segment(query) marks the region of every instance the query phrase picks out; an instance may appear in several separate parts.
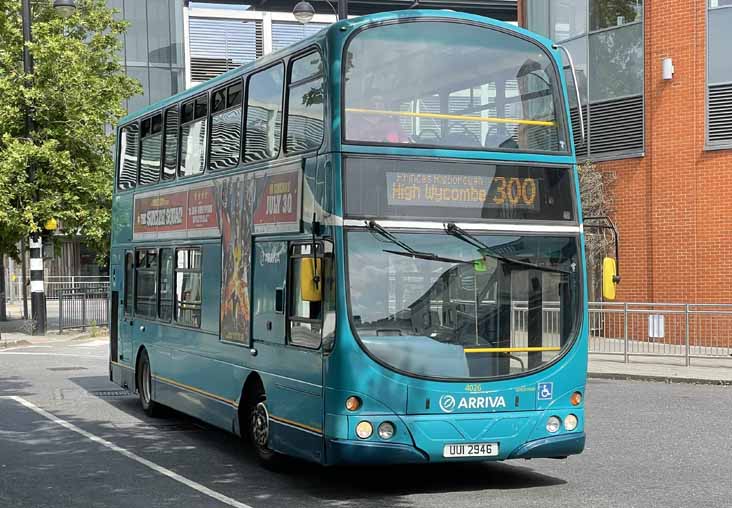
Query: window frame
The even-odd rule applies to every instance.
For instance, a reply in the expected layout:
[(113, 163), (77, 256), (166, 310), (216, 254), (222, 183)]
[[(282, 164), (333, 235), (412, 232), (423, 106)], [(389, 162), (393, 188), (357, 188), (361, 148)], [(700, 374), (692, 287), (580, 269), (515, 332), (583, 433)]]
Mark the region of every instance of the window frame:
[[(191, 329), (201, 329), (203, 312), (203, 265), (202, 261), (198, 271), (190, 268), (180, 269), (177, 266), (178, 252), (183, 251), (188, 251), (188, 263), (190, 266), (190, 252), (196, 250), (200, 253), (201, 261), (202, 259), (203, 250), (201, 246), (186, 246), (182, 247), (176, 247), (174, 250), (173, 275), (173, 306), (172, 321), (175, 325)], [(178, 287), (177, 276), (178, 273), (199, 273), (201, 282), (201, 302), (199, 305), (199, 321), (198, 325), (181, 322), (178, 318), (178, 307), (179, 303), (177, 291)]]
[[(136, 267), (135, 250), (124, 250), (124, 296), (123, 315), (126, 319), (134, 316), (135, 304), (135, 273)], [(128, 256), (132, 257), (131, 276), (128, 272)]]
[[(156, 313), (157, 320), (163, 323), (171, 323), (173, 318), (175, 299), (175, 248), (171, 246), (167, 246), (158, 248), (157, 292)], [(162, 291), (161, 293), (163, 270), (162, 253), (165, 249), (171, 252), (173, 263), (171, 263), (171, 270), (168, 274), (172, 297), (171, 302), (171, 310), (170, 317), (167, 319), (161, 317)]]
[[(137, 187), (147, 187), (159, 184), (162, 180), (162, 176), (164, 163), (165, 131), (165, 110), (157, 110), (139, 119), (140, 133), (139, 131), (140, 145), (138, 157), (137, 180)], [(142, 172), (142, 155), (143, 139), (151, 137), (158, 133), (161, 134), (160, 151), (160, 156), (157, 174), (157, 180), (149, 183), (143, 184), (141, 180)], [(157, 133), (153, 131), (153, 119), (157, 116), (161, 117), (160, 129)], [(143, 126), (145, 122), (150, 122), (150, 131), (143, 135)]]
[[(315, 242), (307, 242), (303, 241), (291, 242), (288, 249), (287, 271), (285, 293), (285, 345), (306, 350), (315, 351), (321, 350), (323, 343), (323, 332), (325, 320), (325, 311), (324, 306), (326, 301), (323, 268), (325, 266), (324, 245), (323, 241), (318, 240)], [(315, 245), (315, 258), (321, 260), (321, 303), (320, 318), (317, 319), (305, 318), (293, 315), (293, 300), (295, 296), (294, 267), (294, 260), (311, 257), (309, 254), (303, 253), (304, 247), (308, 247), (312, 253), (313, 245)], [(292, 322), (299, 323), (318, 324), (320, 328), (319, 335), (319, 341), (317, 347), (301, 344), (292, 341)]]
[[(296, 53), (289, 58), (287, 64), (284, 89), (285, 97), (285, 101), (283, 109), (283, 133), (282, 137), (283, 153), (289, 156), (303, 153), (318, 152), (322, 147), (325, 139), (326, 125), (328, 113), (328, 87), (326, 63), (321, 47), (316, 44)], [(290, 105), (290, 90), (292, 88), (315, 80), (322, 77), (323, 81), (324, 96), (323, 101), (323, 133), (317, 147), (304, 150), (289, 150), (287, 140), (289, 129)], [(293, 67), (296, 62), (311, 55), (318, 54), (322, 63), (322, 67), (320, 73), (298, 81), (293, 83), (291, 80)]]
[[(205, 174), (208, 164), (208, 149), (210, 133), (210, 121), (211, 99), (210, 95), (211, 89), (189, 98), (179, 103), (178, 141), (177, 160), (177, 168), (176, 173), (177, 179), (182, 179), (193, 178)], [(181, 174), (182, 140), (182, 131), (185, 126), (195, 123), (202, 119), (206, 120), (206, 129), (207, 129), (202, 152), (204, 160), (201, 172), (188, 175)], [(207, 110), (205, 115), (197, 116), (196, 109), (198, 100), (206, 97), (206, 106)], [(186, 105), (193, 104), (193, 118), (185, 122), (183, 120), (183, 112)]]
[[(117, 151), (118, 155), (118, 161), (116, 175), (117, 183), (116, 187), (118, 191), (127, 192), (136, 188), (139, 177), (139, 173), (141, 156), (141, 123), (138, 118), (120, 127), (119, 131)], [(135, 172), (135, 176), (129, 188), (123, 189), (120, 186), (120, 179), (124, 162), (124, 153), (122, 153), (122, 146), (121, 141), (123, 133), (132, 125), (137, 125), (137, 151)]]
[[(160, 182), (171, 181), (175, 181), (178, 175), (180, 154), (180, 145), (181, 109), (180, 107), (181, 103), (175, 103), (168, 106), (163, 109), (163, 146), (162, 153), (161, 176)], [(175, 129), (175, 137), (176, 141), (175, 154), (175, 164), (173, 174), (166, 176), (165, 167), (166, 157), (168, 145), (167, 135), (168, 125), (168, 113), (173, 111), (177, 112), (177, 125)]]
[[(287, 70), (287, 66), (284, 60), (280, 59), (262, 68), (255, 70), (244, 77), (243, 103), (244, 103), (242, 136), (243, 140), (240, 157), (241, 164), (245, 165), (249, 165), (277, 160), (282, 157), (284, 153), (283, 146), (284, 141), (283, 136), (285, 120), (284, 116), (285, 112)], [(246, 161), (246, 142), (249, 137), (247, 128), (249, 116), (250, 83), (253, 77), (277, 67), (281, 66), (283, 70), (283, 84), (280, 96), (280, 101), (281, 113), (283, 117), (280, 123), (280, 137), (277, 146), (277, 154), (273, 157), (251, 161)]]
[[(207, 137), (205, 173), (219, 173), (237, 168), (244, 163), (244, 155), (246, 119), (246, 96), (247, 80), (248, 76), (244, 75), (236, 78), (228, 82), (210, 90), (208, 119), (209, 127)], [(234, 166), (218, 169), (210, 168), (211, 152), (213, 145), (213, 118), (236, 108), (238, 105), (229, 105), (229, 89), (237, 84), (241, 84), (241, 98), (238, 104), (241, 108), (240, 131), (238, 153), (238, 162)], [(213, 103), (214, 95), (221, 90), (225, 90), (225, 107), (215, 112), (213, 110)]]
[[(155, 247), (146, 247), (142, 246), (134, 248), (134, 302), (133, 309), (135, 317), (139, 317), (148, 320), (157, 320), (158, 316), (157, 308), (159, 299), (159, 249)], [(138, 275), (139, 272), (150, 273), (154, 273), (155, 294), (154, 315), (150, 315), (138, 312), (138, 283), (137, 285)], [(139, 265), (138, 253), (145, 252), (146, 258), (148, 252), (155, 252), (157, 266), (153, 269), (148, 267), (142, 268)]]

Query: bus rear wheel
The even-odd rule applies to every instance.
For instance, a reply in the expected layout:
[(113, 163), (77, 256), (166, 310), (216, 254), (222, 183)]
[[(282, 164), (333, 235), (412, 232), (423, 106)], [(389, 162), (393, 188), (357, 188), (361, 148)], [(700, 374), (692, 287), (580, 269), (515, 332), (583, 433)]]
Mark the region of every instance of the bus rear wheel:
[(249, 438), (258, 460), (262, 465), (269, 469), (277, 469), (282, 466), (284, 457), (280, 454), (274, 451), (269, 447), (270, 437), (270, 421), (269, 414), (266, 403), (266, 397), (261, 393), (249, 408)]
[(159, 411), (159, 406), (156, 402), (152, 400), (152, 378), (149, 358), (145, 349), (141, 353), (136, 373), (137, 377), (137, 385), (139, 398), (143, 411), (149, 416), (153, 417), (158, 415)]

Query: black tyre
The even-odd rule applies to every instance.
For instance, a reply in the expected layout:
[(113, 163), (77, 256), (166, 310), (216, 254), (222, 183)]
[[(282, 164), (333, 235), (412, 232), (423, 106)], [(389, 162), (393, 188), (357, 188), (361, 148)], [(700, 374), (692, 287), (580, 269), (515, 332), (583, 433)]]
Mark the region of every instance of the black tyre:
[(160, 407), (156, 402), (152, 400), (152, 378), (149, 358), (147, 352), (143, 349), (138, 364), (138, 368), (136, 373), (138, 394), (142, 408), (147, 415), (152, 417), (158, 415), (160, 411)]
[(281, 468), (284, 463), (284, 456), (276, 452), (269, 448), (270, 434), (270, 423), (269, 413), (267, 408), (265, 395), (260, 393), (253, 401), (248, 410), (248, 429), (249, 439), (259, 462), (268, 469), (276, 470)]

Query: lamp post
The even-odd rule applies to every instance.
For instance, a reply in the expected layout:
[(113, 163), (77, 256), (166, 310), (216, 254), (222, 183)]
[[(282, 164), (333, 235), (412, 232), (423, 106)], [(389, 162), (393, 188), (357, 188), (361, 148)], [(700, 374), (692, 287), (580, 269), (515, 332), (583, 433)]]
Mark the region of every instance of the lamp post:
[[(42, 238), (37, 232), (30, 235), (30, 261), (31, 309), (33, 326), (32, 335), (45, 335), (47, 328), (46, 300), (44, 290)], [(30, 0), (22, 0), (22, 26), (24, 46), (23, 53), (24, 72), (27, 80), (26, 86), (32, 86), (30, 79), (33, 73), (33, 60), (28, 45), (32, 41), (31, 26), (31, 7)], [(54, 0), (53, 6), (56, 12), (63, 17), (67, 17), (74, 13), (76, 9), (75, 0)], [(25, 112), (25, 133), (26, 139), (31, 140), (34, 127), (32, 110), (29, 106)], [(28, 172), (30, 183), (35, 183), (36, 169), (33, 164), (29, 164)], [(36, 187), (34, 199), (39, 200), (39, 193)]]
[[(304, 0), (298, 2), (293, 9), (293, 14), (300, 23), (305, 24), (309, 23), (315, 15), (315, 9), (308, 1)], [(336, 12), (331, 3), (330, 0), (325, 0), (331, 7), (337, 15), (338, 20), (343, 20), (348, 18), (348, 0), (338, 0), (338, 7)]]

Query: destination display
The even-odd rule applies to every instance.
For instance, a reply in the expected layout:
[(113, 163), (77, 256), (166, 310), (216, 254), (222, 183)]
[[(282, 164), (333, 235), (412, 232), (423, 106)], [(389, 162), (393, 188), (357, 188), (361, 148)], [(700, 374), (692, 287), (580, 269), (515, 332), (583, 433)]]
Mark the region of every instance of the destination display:
[(569, 167), (540, 167), (506, 164), (419, 159), (383, 159), (372, 157), (348, 157), (345, 162), (345, 205), (347, 218), (369, 218), (398, 219), (411, 218), (442, 221), (462, 219), (568, 221), (576, 221), (572, 172)]
[(386, 174), (387, 188), (387, 201), (390, 206), (450, 206), (471, 208), (476, 207), (515, 207), (536, 209), (539, 203), (537, 178), (528, 177), (514, 177), (496, 176), (496, 177), (441, 174), (407, 173), (402, 172), (390, 172)]

